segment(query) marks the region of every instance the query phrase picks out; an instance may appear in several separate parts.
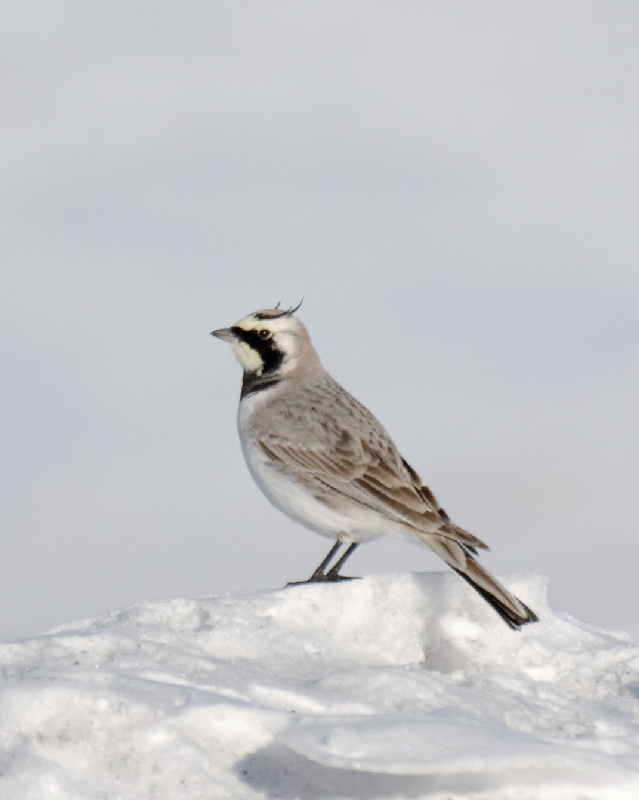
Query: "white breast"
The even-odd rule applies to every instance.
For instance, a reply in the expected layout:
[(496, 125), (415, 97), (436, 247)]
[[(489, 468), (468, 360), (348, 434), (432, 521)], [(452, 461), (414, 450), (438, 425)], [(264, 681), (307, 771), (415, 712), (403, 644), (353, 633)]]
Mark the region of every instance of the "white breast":
[(346, 542), (361, 542), (368, 541), (385, 532), (379, 515), (345, 500), (343, 508), (334, 509), (317, 499), (302, 483), (292, 480), (275, 467), (260, 445), (252, 431), (251, 419), (262, 403), (268, 400), (268, 389), (248, 396), (241, 400), (238, 412), (238, 427), (243, 454), (252, 477), (262, 492), (274, 506), (304, 526), (324, 536)]

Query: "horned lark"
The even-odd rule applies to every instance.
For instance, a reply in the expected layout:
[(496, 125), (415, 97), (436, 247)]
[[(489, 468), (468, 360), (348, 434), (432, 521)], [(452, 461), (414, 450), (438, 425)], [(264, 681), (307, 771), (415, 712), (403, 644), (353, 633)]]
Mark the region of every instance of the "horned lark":
[(538, 619), (533, 611), (506, 589), (476, 561), (477, 550), (488, 548), (480, 539), (454, 524), (412, 467), (405, 461), (376, 417), (326, 373), (303, 325), (295, 315), (299, 306), (288, 310), (268, 309), (249, 314), (232, 327), (212, 331), (212, 335), (231, 343), (244, 372), (237, 423), (244, 456), (255, 482), (273, 505), (306, 527), (337, 541), (307, 582), (342, 580), (339, 570), (358, 545), (384, 534), (427, 545), (484, 598), (513, 630)]

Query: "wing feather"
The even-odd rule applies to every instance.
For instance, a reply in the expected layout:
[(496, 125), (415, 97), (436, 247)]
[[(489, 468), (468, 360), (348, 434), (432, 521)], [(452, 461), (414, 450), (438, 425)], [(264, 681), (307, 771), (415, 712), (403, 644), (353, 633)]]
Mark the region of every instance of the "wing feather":
[(331, 379), (325, 376), (306, 393), (301, 391), (297, 402), (291, 402), (291, 394), (280, 401), (276, 399), (258, 415), (253, 433), (273, 465), (287, 474), (289, 478), (317, 488), (317, 495), (328, 501), (327, 488), (360, 505), (370, 508), (423, 534), (434, 533), (455, 542), (470, 553), (486, 546), (481, 540), (453, 524), (435, 497), (412, 467), (403, 459), (385, 430), (369, 411)]
[(424, 533), (438, 532), (443, 537), (453, 540), (466, 547), (471, 553), (486, 546), (481, 540), (451, 523), (431, 492), (421, 482), (418, 475), (401, 458), (381, 460), (379, 454), (350, 437), (351, 445), (348, 449), (343, 442), (340, 450), (320, 446), (310, 447), (288, 441), (284, 444), (271, 437), (262, 437), (259, 442), (263, 450), (273, 462), (291, 477), (330, 488), (357, 503), (377, 511), (396, 521), (409, 525)]

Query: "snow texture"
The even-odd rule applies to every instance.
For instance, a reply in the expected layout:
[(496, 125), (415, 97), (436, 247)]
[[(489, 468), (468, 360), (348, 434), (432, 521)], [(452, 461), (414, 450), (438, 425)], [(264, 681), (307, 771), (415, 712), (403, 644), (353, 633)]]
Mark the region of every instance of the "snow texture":
[(147, 603), (89, 621), (66, 625), (34, 638), (0, 645), (2, 692), (0, 699), (0, 800), (134, 800), (160, 797), (172, 800), (283, 798), (398, 798), (523, 800), (635, 800), (639, 797), (639, 649), (627, 636), (592, 628), (548, 609), (543, 581), (533, 576), (507, 580), (507, 584), (539, 613), (542, 621), (515, 634), (453, 574), (382, 575), (333, 585), (309, 585), (268, 592)]

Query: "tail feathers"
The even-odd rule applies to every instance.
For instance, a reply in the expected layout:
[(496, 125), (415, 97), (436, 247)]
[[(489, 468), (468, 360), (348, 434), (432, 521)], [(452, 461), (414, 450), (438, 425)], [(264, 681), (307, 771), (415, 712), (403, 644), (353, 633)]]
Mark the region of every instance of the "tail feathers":
[(466, 556), (466, 565), (462, 568), (452, 565), (452, 569), (477, 591), (481, 596), (502, 618), (511, 629), (518, 630), (525, 624), (538, 621), (538, 617), (529, 607), (503, 587), (492, 575), (470, 556)]
[(437, 530), (437, 534), (454, 542), (463, 546), (464, 550), (472, 554), (477, 554), (477, 549), (482, 549), (489, 550), (488, 546), (480, 539), (464, 529), (452, 523), (447, 523), (440, 526)]

